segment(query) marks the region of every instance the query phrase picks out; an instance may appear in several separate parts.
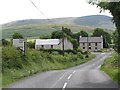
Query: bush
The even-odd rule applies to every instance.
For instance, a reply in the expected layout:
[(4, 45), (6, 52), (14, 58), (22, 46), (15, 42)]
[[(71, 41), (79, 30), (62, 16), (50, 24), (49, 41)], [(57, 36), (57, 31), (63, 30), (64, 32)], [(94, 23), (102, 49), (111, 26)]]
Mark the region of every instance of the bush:
[(83, 59), (84, 59), (83, 55), (79, 52), (80, 53), (77, 53), (78, 58)]
[(2, 39), (2, 44), (3, 46), (7, 46), (10, 45), (10, 42), (4, 39)]
[(28, 42), (27, 41), (27, 45), (29, 48), (33, 48), (34, 50), (35, 46), (35, 42), (30, 42), (32, 41)]
[(18, 50), (13, 47), (9, 47), (11, 46), (7, 47), (3, 47), (2, 54), (2, 60), (3, 58), (2, 62), (3, 66), (2, 64), (3, 68), (2, 66), (3, 70), (6, 68), (13, 68), (18, 69), (22, 68), (22, 55)]
[[(59, 52), (57, 53), (62, 54), (63, 51), (58, 49), (40, 49), (40, 51), (52, 53), (55, 52)], [(67, 49), (69, 50), (64, 50), (65, 53), (70, 53), (77, 54), (77, 51), (75, 50)]]
[[(27, 51), (26, 56), (23, 56), (21, 52), (20, 54), (20, 51), (15, 48), (8, 46), (10, 47), (6, 46), (8, 47), (3, 47), (3, 54), (2, 59), (3, 57), (3, 66), (2, 64), (3, 70), (3, 85), (6, 85), (12, 82), (17, 80), (35, 73), (40, 72), (51, 70), (59, 70), (67, 68), (78, 65), (82, 63), (84, 63), (88, 61), (88, 59), (83, 59), (82, 60), (83, 56), (80, 52), (76, 54), (72, 54), (73, 50), (69, 50), (65, 52), (64, 56), (61, 55), (57, 53), (53, 53), (56, 52), (61, 52), (61, 50), (53, 50), (55, 49), (48, 50), (44, 50), (38, 51), (34, 49), (27, 49)], [(52, 53), (48, 53), (50, 52), (52, 51)]]

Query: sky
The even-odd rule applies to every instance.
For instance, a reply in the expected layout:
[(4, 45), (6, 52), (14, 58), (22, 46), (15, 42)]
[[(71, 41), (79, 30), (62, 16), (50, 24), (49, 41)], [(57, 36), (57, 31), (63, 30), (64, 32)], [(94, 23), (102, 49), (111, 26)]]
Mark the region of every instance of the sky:
[[(78, 17), (90, 15), (104, 15), (111, 16), (111, 14), (107, 11), (100, 13), (99, 7), (98, 9), (96, 6), (91, 5), (86, 2), (89, 0), (32, 0), (39, 9), (39, 10), (35, 8), (33, 4), (29, 1), (31, 0), (0, 0), (0, 24), (4, 24), (9, 22), (17, 20), (30, 19), (43, 19), (50, 18), (48, 19), (54, 18), (71, 17)], [(42, 13), (39, 12), (41, 11)]]

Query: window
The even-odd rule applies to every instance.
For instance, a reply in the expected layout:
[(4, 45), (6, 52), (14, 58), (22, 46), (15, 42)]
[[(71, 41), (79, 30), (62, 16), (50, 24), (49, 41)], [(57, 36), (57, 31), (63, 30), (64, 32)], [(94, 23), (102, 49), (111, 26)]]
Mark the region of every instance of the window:
[(53, 45), (51, 45), (52, 50), (53, 49)]
[(94, 48), (97, 50), (97, 47)]
[(88, 48), (91, 49), (91, 47)]
[(44, 48), (44, 45), (41, 45), (42, 48)]
[(85, 43), (82, 44), (85, 45)]
[(95, 43), (95, 46), (97, 46), (97, 43)]
[(21, 39), (19, 39), (19, 43), (23, 43), (23, 40)]
[(85, 47), (82, 48), (85, 49)]

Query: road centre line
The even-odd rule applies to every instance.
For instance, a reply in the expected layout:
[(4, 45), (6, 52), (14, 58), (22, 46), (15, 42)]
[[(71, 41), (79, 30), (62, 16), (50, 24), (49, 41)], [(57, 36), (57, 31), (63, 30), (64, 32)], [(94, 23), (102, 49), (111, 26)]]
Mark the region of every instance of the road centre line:
[(64, 90), (66, 87), (67, 86), (67, 82), (65, 82), (62, 90)]
[(72, 74), (71, 73), (67, 79), (69, 80), (71, 78)]
[(73, 71), (73, 75), (75, 72), (77, 71)]

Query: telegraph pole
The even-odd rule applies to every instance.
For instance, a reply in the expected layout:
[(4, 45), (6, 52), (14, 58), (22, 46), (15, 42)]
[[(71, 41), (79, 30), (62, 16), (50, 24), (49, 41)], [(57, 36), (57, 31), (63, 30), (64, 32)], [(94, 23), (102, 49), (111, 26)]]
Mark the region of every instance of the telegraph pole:
[[(62, 38), (62, 53), (64, 57), (64, 34), (63, 32)], [(62, 32), (64, 29), (64, 27), (62, 25)]]
[(27, 39), (25, 37), (24, 42), (24, 54), (26, 57), (27, 49)]
[(87, 57), (89, 57), (89, 34), (87, 37)]
[(87, 37), (87, 53), (89, 48), (88, 41), (88, 35)]

